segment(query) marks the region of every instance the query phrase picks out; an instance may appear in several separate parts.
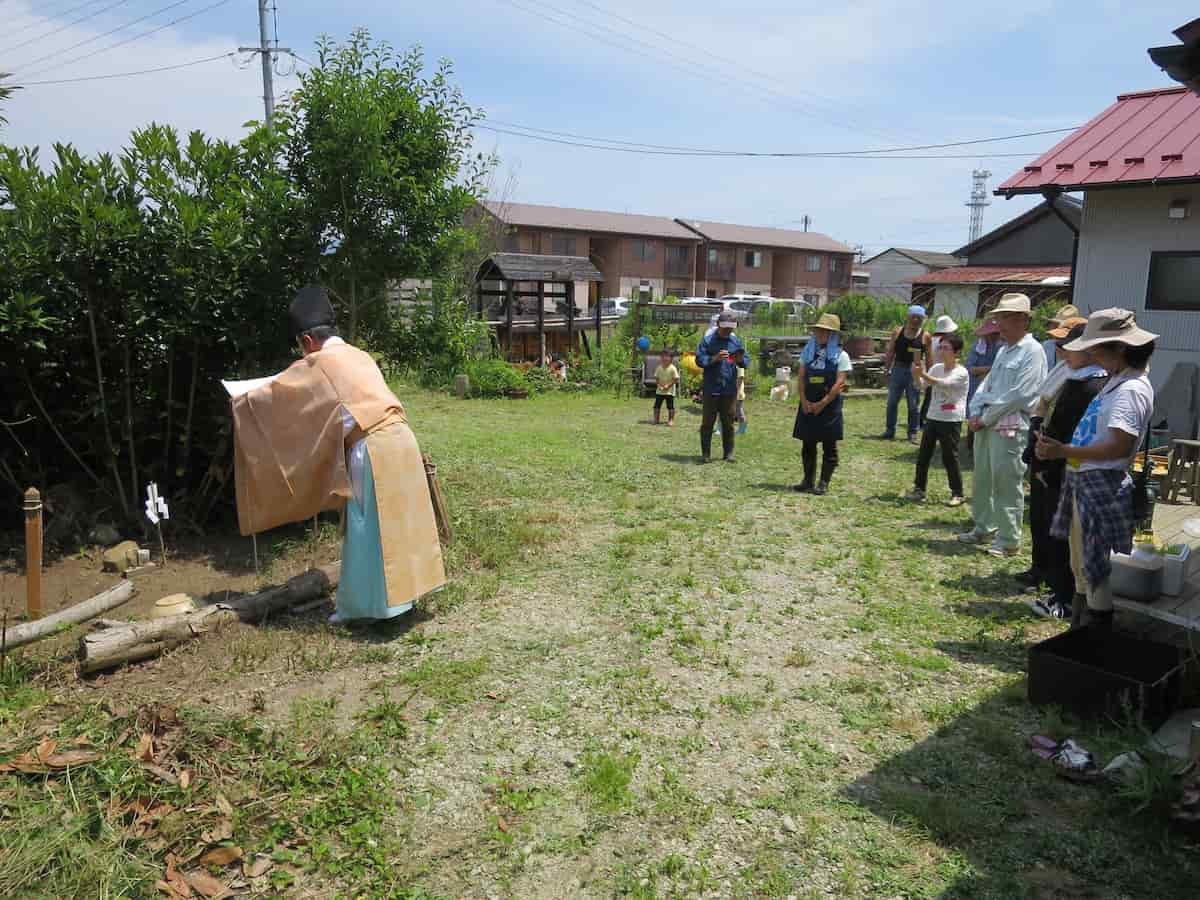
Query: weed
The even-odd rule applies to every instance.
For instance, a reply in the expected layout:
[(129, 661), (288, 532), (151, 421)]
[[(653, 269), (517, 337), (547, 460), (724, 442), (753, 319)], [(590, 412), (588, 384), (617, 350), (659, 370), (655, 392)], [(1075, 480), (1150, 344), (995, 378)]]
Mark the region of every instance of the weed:
[(582, 782), (584, 790), (598, 807), (610, 811), (614, 811), (628, 804), (632, 800), (629, 788), (635, 770), (639, 762), (639, 754), (625, 754), (614, 752), (602, 751), (588, 754), (584, 757), (582, 769)]

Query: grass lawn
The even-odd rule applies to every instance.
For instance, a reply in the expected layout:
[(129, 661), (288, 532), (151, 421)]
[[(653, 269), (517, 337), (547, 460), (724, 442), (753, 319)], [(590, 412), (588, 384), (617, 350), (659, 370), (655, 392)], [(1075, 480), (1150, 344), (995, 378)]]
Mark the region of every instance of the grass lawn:
[(413, 618), (381, 628), (327, 627), (323, 612), (208, 635), (163, 659), (82, 685), (50, 649), (35, 649), (7, 671), (0, 699), (0, 762), (47, 739), (94, 752), (97, 760), (52, 777), (0, 774), (0, 897), (118, 897), (155, 895), (155, 882), (205, 884), (204, 875), (262, 895), (317, 897), (1197, 897), (1200, 860), (1162, 824), (1163, 782), (1157, 765), (1124, 794), (1060, 780), (1024, 746), (1028, 734), (1074, 735), (1105, 761), (1144, 740), (1131, 728), (1079, 724), (1025, 702), (1026, 648), (1062, 626), (1032, 618), (1009, 576), (1028, 560), (996, 560), (953, 542), (969, 513), (946, 508), (945, 475), (935, 466), (926, 505), (907, 504), (915, 447), (864, 438), (882, 430), (882, 401), (849, 400), (841, 464), (828, 497), (798, 496), (799, 445), (790, 438), (793, 407), (753, 401), (735, 465), (696, 466), (698, 414), (685, 402), (675, 430), (647, 426), (650, 402), (561, 395), (511, 402), (474, 402), (403, 389), (416, 434), (438, 461), (454, 519), (453, 585)]

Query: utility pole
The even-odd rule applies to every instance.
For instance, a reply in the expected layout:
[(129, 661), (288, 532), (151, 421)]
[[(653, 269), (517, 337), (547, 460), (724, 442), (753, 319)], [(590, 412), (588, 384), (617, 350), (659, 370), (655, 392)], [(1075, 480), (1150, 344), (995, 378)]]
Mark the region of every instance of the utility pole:
[(977, 170), (972, 173), (973, 183), (970, 199), (964, 204), (970, 209), (969, 243), (976, 241), (982, 234), (983, 214), (985, 209), (991, 202), (988, 197), (986, 183), (988, 179), (992, 174), (989, 170)]
[(259, 47), (239, 47), (237, 52), (255, 53), (260, 54), (262, 69), (265, 122), (268, 126), (272, 123), (275, 103), (273, 80), (273, 69), (274, 59), (279, 52), (290, 53), (292, 48), (279, 48), (277, 37), (273, 49), (268, 32), (268, 0), (256, 0), (258, 6), (260, 41)]

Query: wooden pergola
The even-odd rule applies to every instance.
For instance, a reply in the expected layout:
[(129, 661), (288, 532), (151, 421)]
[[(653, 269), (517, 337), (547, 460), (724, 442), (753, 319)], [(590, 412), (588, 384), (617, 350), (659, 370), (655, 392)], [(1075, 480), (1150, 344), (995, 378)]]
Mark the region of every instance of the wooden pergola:
[[(536, 329), (538, 349), (538, 365), (545, 364), (547, 324), (557, 331), (565, 324), (568, 346), (573, 346), (576, 329), (575, 283), (599, 283), (604, 277), (587, 257), (498, 252), (490, 255), (480, 266), (476, 276), (477, 309), (479, 318), (495, 328), (504, 327), (505, 351), (511, 354), (514, 330), (523, 328)], [(526, 317), (515, 318), (516, 306), (531, 297), (536, 301), (535, 316), (532, 320)], [(601, 304), (596, 297), (592, 317), (595, 330), (596, 349), (600, 348), (602, 323)], [(485, 298), (498, 298), (504, 318), (490, 318), (485, 313)], [(554, 314), (548, 319), (545, 312), (546, 300), (564, 300), (565, 314)], [(591, 355), (585, 327), (581, 332), (587, 354)], [(499, 282), (499, 288), (484, 287), (488, 282)], [(561, 287), (561, 291), (547, 289)]]

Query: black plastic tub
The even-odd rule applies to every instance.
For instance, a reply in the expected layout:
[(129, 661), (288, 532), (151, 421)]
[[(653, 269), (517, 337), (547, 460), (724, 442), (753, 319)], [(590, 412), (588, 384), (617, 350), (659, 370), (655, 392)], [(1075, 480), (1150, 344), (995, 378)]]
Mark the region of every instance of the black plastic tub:
[(1092, 717), (1107, 714), (1120, 718), (1129, 711), (1151, 729), (1159, 727), (1175, 710), (1182, 692), (1185, 658), (1178, 648), (1106, 629), (1084, 627), (1065, 632), (1030, 647), (1028, 663), (1028, 698), (1035, 705), (1056, 704), (1082, 717)]

